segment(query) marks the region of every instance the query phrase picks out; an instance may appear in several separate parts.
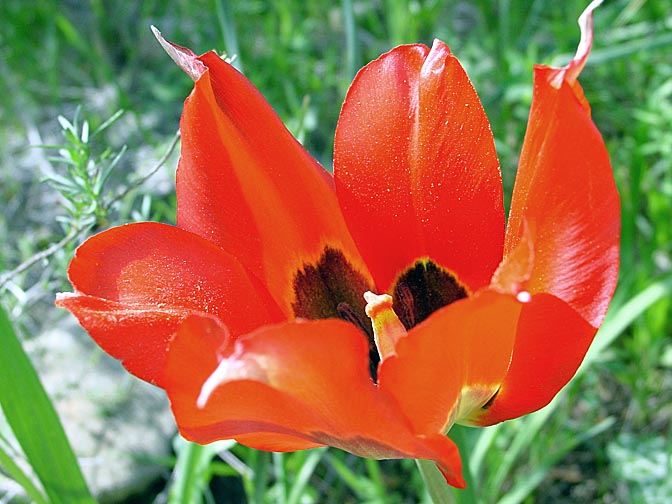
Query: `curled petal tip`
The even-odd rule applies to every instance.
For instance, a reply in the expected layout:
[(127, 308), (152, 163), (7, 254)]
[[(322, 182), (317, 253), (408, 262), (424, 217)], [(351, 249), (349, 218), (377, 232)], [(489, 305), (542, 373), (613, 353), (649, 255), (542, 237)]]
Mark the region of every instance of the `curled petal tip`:
[(154, 35), (162, 47), (175, 63), (193, 79), (195, 83), (208, 68), (198, 59), (197, 55), (187, 48), (174, 44), (166, 40), (155, 26), (151, 25), (150, 27)]
[(581, 32), (581, 39), (574, 60), (577, 61), (585, 61), (592, 46), (593, 32), (593, 11), (602, 4), (603, 0), (593, 0), (586, 8), (579, 17), (578, 22)]
[(592, 47), (594, 29), (593, 16), (593, 11), (602, 4), (603, 0), (593, 0), (583, 11), (578, 20), (581, 32), (581, 37), (576, 54), (570, 63), (566, 66), (560, 69), (557, 73), (553, 73), (550, 79), (550, 83), (554, 88), (559, 88), (564, 80), (570, 83), (575, 82), (586, 63), (587, 59)]
[(76, 294), (71, 292), (59, 292), (57, 293), (56, 294), (56, 303), (58, 304), (59, 301), (73, 297), (76, 297)]

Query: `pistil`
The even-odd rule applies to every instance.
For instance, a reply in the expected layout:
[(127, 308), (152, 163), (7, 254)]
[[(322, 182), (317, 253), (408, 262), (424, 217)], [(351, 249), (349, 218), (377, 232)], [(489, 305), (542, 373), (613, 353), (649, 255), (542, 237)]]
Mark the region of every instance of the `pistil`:
[(395, 355), (395, 350), (398, 340), (407, 334), (406, 329), (393, 309), (393, 298), (387, 294), (378, 295), (368, 291), (364, 293), (364, 298), (367, 303), (365, 310), (367, 316), (371, 319), (374, 335), (374, 340), (380, 356), (381, 361), (391, 355)]

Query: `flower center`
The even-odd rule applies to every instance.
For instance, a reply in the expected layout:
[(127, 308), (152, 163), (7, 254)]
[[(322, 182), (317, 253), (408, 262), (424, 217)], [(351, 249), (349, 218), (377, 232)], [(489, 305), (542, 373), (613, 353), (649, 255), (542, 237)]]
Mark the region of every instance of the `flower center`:
[(454, 274), (428, 259), (417, 261), (399, 276), (392, 290), (394, 302), (393, 309), (407, 330), (422, 322), (435, 311), (456, 301), (468, 297), (468, 289), (460, 283)]
[(391, 290), (391, 296), (387, 294), (379, 295), (373, 294), (374, 289), (360, 272), (355, 269), (340, 250), (326, 246), (317, 263), (306, 264), (296, 272), (293, 282), (295, 300), (292, 305), (295, 316), (299, 318), (313, 319), (341, 318), (358, 327), (368, 338), (370, 350), (369, 355), (371, 376), (376, 380), (377, 366), (381, 359), (393, 353), (397, 342), (407, 331), (427, 318), (435, 311), (451, 303), (468, 296), (468, 291), (452, 273), (428, 259), (419, 260), (399, 275)]
[(368, 338), (370, 350), (369, 355), (371, 376), (375, 379), (377, 366), (379, 358), (374, 339), (373, 329), (367, 319), (365, 312), (366, 303), (362, 295), (373, 288), (362, 274), (354, 268), (346, 258), (342, 251), (331, 247), (326, 247), (316, 264), (304, 264), (302, 269), (296, 272), (293, 282), (293, 287), (295, 300), (292, 305), (295, 316), (299, 318), (312, 319), (341, 318), (351, 323), (360, 329)]

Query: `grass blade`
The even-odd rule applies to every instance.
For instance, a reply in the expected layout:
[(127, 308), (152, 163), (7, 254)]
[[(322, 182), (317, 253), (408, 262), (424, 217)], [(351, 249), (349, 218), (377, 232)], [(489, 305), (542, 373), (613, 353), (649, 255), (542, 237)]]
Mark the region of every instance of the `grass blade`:
[(360, 67), (359, 62), (355, 19), (352, 0), (342, 0), (342, 8), (345, 34), (346, 60), (346, 80), (348, 84), (353, 79)]
[(614, 417), (607, 417), (600, 423), (578, 435), (569, 439), (557, 450), (544, 459), (540, 465), (519, 482), (498, 501), (498, 504), (519, 504), (524, 501), (537, 486), (542, 482), (553, 467), (563, 459), (566, 455), (580, 444), (610, 428), (615, 422)]
[(372, 490), (373, 483), (366, 476), (355, 472), (343, 462), (336, 452), (327, 452), (325, 459), (330, 466), (336, 473), (342, 482), (351, 490), (356, 494), (360, 501), (364, 501), (374, 494)]
[[(653, 283), (614, 311), (614, 314), (609, 316), (598, 333), (588, 353), (573, 380), (585, 372), (588, 367), (602, 355), (603, 351), (637, 318), (658, 301), (667, 297), (672, 293), (672, 274), (667, 276)], [(495, 495), (499, 494), (507, 476), (511, 471), (519, 455), (533, 442), (534, 438), (557, 407), (560, 402), (559, 397), (567, 392), (565, 388), (548, 406), (518, 421), (525, 422), (525, 426), (514, 439), (507, 451), (494, 476), (488, 481), (489, 495)], [(541, 472), (549, 463), (549, 469), (557, 458), (553, 456), (544, 462)], [(584, 439), (583, 435), (572, 439)], [(539, 473), (542, 477), (548, 470)], [(537, 487), (537, 483), (530, 488)]]
[(219, 25), (223, 36), (225, 45), (227, 58), (234, 58), (231, 63), (238, 70), (242, 73), (244, 73), (242, 57), (241, 58), (233, 12), (233, 8), (229, 1), (215, 0), (215, 8)]
[(0, 307), (0, 399), (0, 404), (8, 422), (34, 471), (40, 480), (50, 502), (68, 504), (91, 503), (95, 502), (89, 491), (78, 464), (55, 410), (45, 391), (31, 363), (14, 332), (6, 313)]
[(293, 483), (290, 492), (288, 500), (288, 504), (298, 504), (317, 466), (325, 454), (326, 452), (326, 448), (317, 448), (308, 452), (306, 458)]
[(169, 504), (200, 504), (202, 500), (203, 491), (207, 482), (204, 477), (209, 463), (211, 459), (211, 454), (206, 452), (205, 447), (197, 444), (188, 442), (178, 437), (175, 441), (175, 447), (177, 454), (177, 462), (173, 474), (173, 480), (169, 497)]
[(14, 461), (11, 455), (5, 451), (0, 444), (0, 466), (9, 477), (22, 486), (30, 500), (36, 504), (48, 504), (48, 502), (40, 490), (36, 486), (30, 478)]
[(178, 457), (173, 473), (173, 480), (169, 497), (169, 504), (200, 504), (207, 491), (209, 483), (213, 475), (211, 464), (213, 459), (220, 450), (226, 450), (236, 443), (232, 441), (221, 441), (205, 445), (201, 445), (187, 441), (177, 434), (173, 444)]
[(475, 483), (480, 484), (482, 477), (482, 472), (486, 456), (503, 424), (500, 423), (479, 431), (479, 435), (470, 454), (468, 462), (469, 464), (469, 468)]
[(520, 455), (526, 451), (533, 442), (539, 432), (546, 423), (554, 410), (559, 401), (555, 401), (550, 405), (519, 420), (524, 425), (513, 439), (507, 448), (504, 456), (492, 478), (488, 481), (489, 493), (490, 496), (500, 495), (506, 479), (512, 472), (514, 466)]
[(583, 373), (602, 353), (631, 323), (658, 301), (672, 295), (672, 275), (668, 275), (651, 284), (630, 299), (616, 310), (613, 316), (608, 316), (590, 348), (582, 364), (577, 372), (577, 376)]

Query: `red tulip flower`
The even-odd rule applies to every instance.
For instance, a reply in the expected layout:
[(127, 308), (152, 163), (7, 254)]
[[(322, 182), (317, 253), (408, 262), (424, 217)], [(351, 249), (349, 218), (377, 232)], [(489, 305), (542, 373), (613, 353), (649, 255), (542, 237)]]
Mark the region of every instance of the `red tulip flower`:
[(57, 304), (71, 311), (99, 345), (137, 376), (166, 390), (182, 436), (201, 444), (228, 437), (260, 450), (287, 451), (330, 445), (361, 456), (379, 459), (408, 457), (434, 460), (452, 486), (464, 486), (458, 449), (446, 435), (454, 423), (483, 426), (518, 417), (544, 407), (574, 375), (604, 317), (617, 280), (620, 219), (618, 199), (608, 155), (577, 79), (593, 42), (591, 8), (581, 17), (582, 41), (575, 57), (565, 68), (535, 67), (533, 101), (506, 227), (500, 170), (490, 127), (478, 97), (462, 66), (444, 43), (399, 46), (361, 69), (348, 91), (336, 130), (333, 175), (321, 167), (291, 135), (261, 95), (245, 77), (212, 52), (199, 56), (156, 35), (167, 52), (196, 83), (181, 118), (182, 146), (177, 175), (177, 227), (152, 222), (124, 225), (97, 234), (79, 247), (68, 271), (75, 293), (59, 295)]

